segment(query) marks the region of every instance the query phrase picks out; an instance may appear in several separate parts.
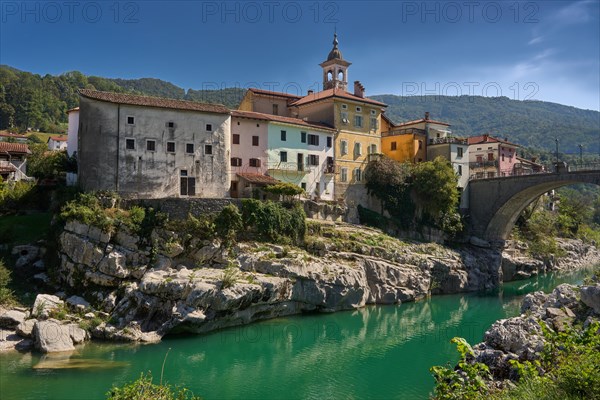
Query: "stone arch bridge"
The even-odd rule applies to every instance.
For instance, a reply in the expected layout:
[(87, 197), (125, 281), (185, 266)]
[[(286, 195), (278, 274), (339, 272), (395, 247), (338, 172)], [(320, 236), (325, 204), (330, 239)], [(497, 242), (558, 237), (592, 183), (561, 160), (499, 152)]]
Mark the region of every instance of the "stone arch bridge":
[(508, 237), (521, 211), (539, 196), (554, 189), (567, 185), (581, 183), (600, 185), (600, 165), (596, 165), (575, 171), (570, 171), (566, 168), (559, 168), (557, 172), (473, 180), (469, 182), (469, 223), (472, 236), (494, 243), (501, 243)]

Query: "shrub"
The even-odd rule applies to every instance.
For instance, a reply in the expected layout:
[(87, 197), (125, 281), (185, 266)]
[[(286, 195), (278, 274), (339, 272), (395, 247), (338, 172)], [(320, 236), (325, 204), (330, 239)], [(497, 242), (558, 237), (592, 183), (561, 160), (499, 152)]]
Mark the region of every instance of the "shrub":
[(243, 229), (242, 216), (236, 206), (231, 204), (224, 208), (217, 216), (214, 221), (215, 229), (217, 234), (227, 246), (231, 244), (235, 241), (238, 231), (239, 232)]
[(231, 263), (224, 271), (222, 279), (221, 288), (221, 289), (225, 289), (234, 286), (239, 276), (239, 269), (233, 265)]
[(284, 207), (280, 204), (269, 201), (263, 202), (252, 199), (244, 199), (242, 202), (242, 221), (247, 233), (256, 239), (286, 244), (290, 243), (299, 244), (303, 242), (306, 231), (306, 215), (300, 205), (297, 204), (288, 209)]
[(192, 400), (200, 400), (201, 398), (195, 395), (189, 390), (185, 388), (179, 389), (166, 384), (156, 384), (152, 383), (152, 377), (150, 373), (146, 375), (142, 373), (139, 378), (135, 381), (128, 383), (121, 387), (114, 387), (106, 394), (108, 400)]
[(8, 305), (13, 304), (15, 300), (12, 291), (8, 287), (11, 280), (11, 274), (4, 264), (3, 260), (0, 260), (0, 305)]

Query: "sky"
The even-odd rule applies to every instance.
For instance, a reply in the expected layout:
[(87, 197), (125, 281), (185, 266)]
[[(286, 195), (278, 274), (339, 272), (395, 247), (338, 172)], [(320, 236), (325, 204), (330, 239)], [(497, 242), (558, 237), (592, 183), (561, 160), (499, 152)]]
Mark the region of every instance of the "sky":
[(255, 87), (298, 94), (322, 86), (322, 71), (318, 64), (324, 61), (332, 47), (333, 32), (337, 32), (343, 58), (352, 63), (348, 71), (349, 81), (360, 80), (368, 94), (425, 95), (463, 95), (504, 96), (518, 100), (543, 100), (587, 109), (600, 110), (600, 0), (562, 1), (471, 1), (191, 1), (0, 1), (0, 63), (38, 74), (57, 74), (77, 70), (89, 75), (126, 79), (148, 77), (169, 81), (185, 89), (216, 89), (226, 87)]

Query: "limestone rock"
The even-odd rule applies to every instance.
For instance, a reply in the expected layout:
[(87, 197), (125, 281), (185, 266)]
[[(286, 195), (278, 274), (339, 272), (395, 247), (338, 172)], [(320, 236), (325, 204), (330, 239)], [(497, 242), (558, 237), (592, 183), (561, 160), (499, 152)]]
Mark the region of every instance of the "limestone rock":
[(500, 320), (493, 324), (491, 328), (485, 332), (484, 339), (487, 344), (496, 349), (501, 350), (507, 353), (513, 353), (523, 360), (534, 360), (538, 357), (537, 353), (543, 350), (544, 343), (542, 337), (541, 330), (535, 318), (526, 318), (516, 317), (514, 318)]
[(18, 256), (15, 266), (17, 268), (21, 268), (28, 265), (33, 263), (40, 254), (40, 247), (31, 245), (22, 245), (13, 247), (12, 251), (12, 255)]
[(118, 244), (124, 247), (133, 250), (138, 250), (139, 237), (132, 235), (127, 232), (123, 230), (119, 230), (114, 237), (114, 241)]
[(103, 273), (110, 276), (118, 278), (125, 278), (129, 276), (130, 272), (127, 267), (126, 263), (127, 256), (125, 252), (117, 248), (113, 248), (107, 256), (102, 259), (98, 265), (98, 270)]
[(69, 325), (62, 324), (61, 322), (53, 319), (42, 321), (37, 321), (34, 326), (33, 333), (35, 348), (44, 353), (70, 351), (74, 350), (74, 347)]
[(91, 308), (90, 304), (83, 298), (79, 296), (74, 295), (66, 299), (66, 302), (68, 306), (72, 309), (79, 311), (83, 311), (87, 309)]
[(13, 329), (17, 327), (21, 323), (25, 320), (26, 316), (24, 312), (13, 310), (4, 311), (0, 310), (0, 328)]
[(596, 314), (600, 314), (600, 283), (595, 286), (583, 286), (581, 289), (581, 301), (589, 307), (593, 309)]
[(64, 302), (58, 297), (53, 295), (45, 294), (38, 294), (33, 305), (31, 315), (37, 318), (47, 318), (51, 310), (57, 309), (63, 306)]
[(27, 319), (19, 324), (16, 328), (16, 333), (21, 336), (27, 338), (31, 338), (34, 326), (37, 321), (36, 319)]

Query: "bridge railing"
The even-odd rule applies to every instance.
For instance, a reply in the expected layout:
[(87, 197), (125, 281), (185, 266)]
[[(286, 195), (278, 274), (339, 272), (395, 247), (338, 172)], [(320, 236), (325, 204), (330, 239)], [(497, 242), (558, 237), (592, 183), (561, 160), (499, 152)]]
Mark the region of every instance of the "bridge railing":
[(474, 173), (470, 175), (469, 180), (490, 179), (510, 177), (519, 176), (536, 175), (549, 174), (553, 171), (549, 171), (543, 170), (545, 171), (523, 170), (518, 170), (516, 171), (501, 171), (499, 172), (495, 171), (493, 176), (489, 176), (487, 172), (478, 173)]
[(600, 170), (600, 162), (592, 162), (590, 163), (577, 163), (569, 164), (568, 167), (569, 172), (584, 171), (596, 171)]
[(512, 171), (494, 171), (492, 177), (486, 172), (472, 173), (469, 178), (469, 180), (501, 178), (507, 177), (531, 175), (550, 174), (560, 172), (596, 171), (600, 171), (600, 162), (586, 163), (578, 163), (568, 164), (561, 162), (557, 164), (559, 165), (545, 166), (543, 170), (521, 169), (516, 169)]

